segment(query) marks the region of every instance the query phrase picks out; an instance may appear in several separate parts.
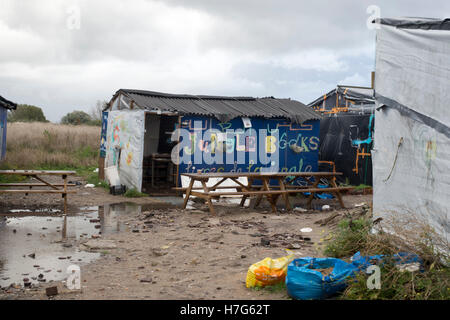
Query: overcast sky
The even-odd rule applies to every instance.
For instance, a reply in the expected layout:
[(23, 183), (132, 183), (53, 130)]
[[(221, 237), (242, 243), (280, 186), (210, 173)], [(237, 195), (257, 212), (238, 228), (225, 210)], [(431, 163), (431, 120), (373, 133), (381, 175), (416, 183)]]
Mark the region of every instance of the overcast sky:
[(382, 17), (397, 17), (406, 16), (443, 18), (450, 17), (450, 1), (388, 1), (342, 0), (338, 1), (228, 0), (130, 0), (0, 0), (0, 95), (15, 102), (40, 106), (49, 120), (57, 122), (67, 113), (74, 110), (88, 111), (99, 100), (109, 100), (118, 88), (140, 89), (173, 93), (290, 97), (306, 104), (340, 84), (370, 86), (370, 73), (374, 68), (375, 31), (368, 28), (366, 23), (371, 14), (366, 12), (369, 5), (378, 5)]

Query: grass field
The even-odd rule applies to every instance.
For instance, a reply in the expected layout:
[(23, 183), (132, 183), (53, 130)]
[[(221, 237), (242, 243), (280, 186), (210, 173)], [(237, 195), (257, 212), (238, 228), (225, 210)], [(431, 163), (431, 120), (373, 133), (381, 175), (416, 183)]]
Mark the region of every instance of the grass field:
[[(92, 174), (87, 174), (98, 166), (98, 161), (101, 127), (95, 126), (85, 126), (81, 125), (77, 126), (37, 122), (27, 123), (18, 123), (8, 123), (7, 130), (7, 150), (5, 160), (0, 163), (0, 169), (30, 169), (75, 170), (82, 175), (94, 178)], [(0, 181), (6, 179), (6, 177), (0, 177)]]

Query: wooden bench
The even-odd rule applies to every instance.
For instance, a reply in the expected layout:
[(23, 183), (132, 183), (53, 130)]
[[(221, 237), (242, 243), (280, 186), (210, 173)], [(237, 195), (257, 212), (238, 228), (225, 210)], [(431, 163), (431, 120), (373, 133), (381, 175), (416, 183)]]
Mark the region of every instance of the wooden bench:
[[(73, 171), (58, 171), (36, 170), (0, 170), (0, 175), (15, 175), (35, 178), (42, 183), (4, 183), (0, 184), (0, 187), (23, 187), (28, 189), (0, 189), (0, 193), (6, 194), (9, 193), (13, 194), (18, 193), (23, 193), (27, 194), (34, 193), (61, 194), (64, 200), (64, 214), (67, 214), (67, 195), (70, 193), (77, 193), (73, 190), (68, 190), (68, 188), (76, 185), (67, 183), (67, 177), (70, 175), (74, 175), (77, 173)], [(63, 183), (51, 183), (42, 178), (43, 174), (45, 176), (61, 176), (63, 180)], [(47, 187), (51, 188), (50, 190), (46, 189), (42, 190), (31, 189), (39, 187)]]
[[(321, 188), (317, 187), (321, 178), (332, 178), (343, 173), (329, 172), (294, 172), (248, 173), (244, 172), (236, 173), (220, 173), (193, 173), (181, 174), (191, 179), (187, 188), (173, 188), (186, 193), (184, 201), (183, 208), (186, 208), (190, 196), (195, 196), (205, 199), (209, 207), (211, 213), (215, 213), (211, 200), (223, 196), (243, 196), (239, 205), (243, 206), (247, 198), (251, 196), (256, 196), (256, 201), (255, 206), (258, 206), (264, 196), (265, 196), (271, 205), (273, 212), (276, 212), (276, 204), (280, 195), (284, 198), (285, 204), (287, 210), (292, 210), (289, 198), (289, 194), (306, 193), (310, 193), (308, 200), (308, 207), (311, 208), (311, 203), (316, 193), (333, 193), (338, 200), (342, 208), (345, 208), (340, 191), (349, 190), (353, 187), (338, 187), (334, 179), (330, 180), (331, 187)], [(227, 178), (233, 181), (237, 184), (233, 186), (220, 186)], [(218, 182), (211, 186), (206, 186), (210, 178), (221, 178)], [(305, 185), (292, 185), (299, 177), (304, 180)], [(237, 180), (241, 177), (246, 177), (248, 181), (247, 185)], [(199, 181), (202, 187), (194, 187), (195, 181)], [(277, 181), (278, 185), (270, 185), (271, 180)], [(263, 181), (259, 186), (253, 183), (259, 180)], [(226, 189), (236, 189), (236, 191), (226, 191)], [(215, 191), (218, 189), (225, 189), (225, 191)]]

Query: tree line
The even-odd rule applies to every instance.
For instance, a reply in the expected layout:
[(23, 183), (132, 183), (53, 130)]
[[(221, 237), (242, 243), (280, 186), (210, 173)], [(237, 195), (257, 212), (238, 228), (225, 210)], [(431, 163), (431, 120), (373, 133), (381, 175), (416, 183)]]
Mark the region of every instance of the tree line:
[[(67, 113), (60, 121), (61, 124), (78, 125), (88, 125), (101, 126), (102, 120), (102, 111), (108, 102), (99, 100), (90, 110), (89, 113), (83, 111), (77, 110)], [(8, 113), (8, 122), (49, 122), (46, 118), (42, 109), (42, 108), (33, 105), (23, 104), (19, 104), (16, 109)]]

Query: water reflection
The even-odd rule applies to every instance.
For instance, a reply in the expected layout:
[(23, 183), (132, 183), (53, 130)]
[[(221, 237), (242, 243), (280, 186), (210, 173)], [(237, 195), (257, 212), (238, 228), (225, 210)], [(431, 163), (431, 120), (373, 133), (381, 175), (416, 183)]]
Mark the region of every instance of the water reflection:
[(98, 207), (82, 207), (77, 215), (60, 215), (34, 216), (28, 212), (26, 216), (10, 216), (0, 217), (0, 286), (5, 287), (12, 283), (23, 284), (23, 278), (28, 277), (32, 282), (37, 283), (38, 275), (43, 274), (47, 282), (51, 280), (61, 280), (67, 278), (66, 271), (67, 267), (72, 264), (80, 265), (91, 262), (99, 257), (101, 253), (91, 252), (85, 252), (78, 249), (78, 245), (81, 240), (122, 231), (128, 227), (121, 222), (119, 216), (141, 213), (141, 206), (128, 203), (120, 203)]

